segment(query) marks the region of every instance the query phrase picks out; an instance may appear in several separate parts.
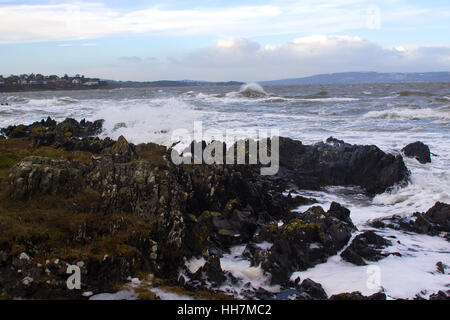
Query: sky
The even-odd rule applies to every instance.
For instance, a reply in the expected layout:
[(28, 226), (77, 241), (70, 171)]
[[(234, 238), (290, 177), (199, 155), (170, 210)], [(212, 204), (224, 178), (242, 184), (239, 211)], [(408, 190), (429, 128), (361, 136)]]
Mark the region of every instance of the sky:
[(83, 75), (105, 79), (146, 81), (159, 80), (259, 81), (309, 76), (314, 74), (355, 71), (408, 72), (450, 71), (450, 0), (384, 0), (336, 0), (332, 1), (314, 0), (197, 0), (135, 1), (104, 0), (80, 1), (0, 0), (0, 75), (30, 73)]

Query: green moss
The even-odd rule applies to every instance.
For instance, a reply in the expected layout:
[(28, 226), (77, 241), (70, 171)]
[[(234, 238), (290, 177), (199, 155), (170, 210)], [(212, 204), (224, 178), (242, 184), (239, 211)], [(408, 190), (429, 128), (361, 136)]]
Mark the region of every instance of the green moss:
[(7, 169), (12, 167), (18, 161), (16, 156), (8, 152), (0, 151), (0, 169)]
[(164, 158), (168, 150), (163, 146), (151, 143), (146, 144), (141, 144), (136, 146), (136, 151), (140, 160), (144, 160), (148, 161), (152, 165), (160, 167), (167, 167), (167, 162)]
[(293, 232), (299, 230), (319, 230), (321, 227), (321, 223), (305, 223), (303, 220), (299, 219), (294, 219), (289, 222), (289, 224), (284, 227), (283, 232), (285, 234)]

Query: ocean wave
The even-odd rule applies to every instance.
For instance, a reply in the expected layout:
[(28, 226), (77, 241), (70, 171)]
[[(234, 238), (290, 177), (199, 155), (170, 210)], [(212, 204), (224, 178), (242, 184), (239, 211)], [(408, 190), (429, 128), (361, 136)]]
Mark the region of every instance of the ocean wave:
[(262, 86), (256, 83), (249, 83), (241, 86), (239, 93), (242, 96), (248, 98), (260, 98), (265, 97), (268, 95), (265, 91)]
[(107, 136), (117, 140), (120, 135), (124, 135), (131, 142), (136, 144), (141, 143), (153, 142), (167, 145), (171, 144), (171, 136), (174, 130), (184, 128), (188, 130), (192, 130), (194, 121), (199, 117), (192, 105), (180, 98), (171, 97), (170, 98), (147, 100), (136, 100), (131, 103), (129, 101), (118, 104), (110, 104), (96, 111), (91, 117), (93, 119), (105, 119), (103, 136)]
[(9, 96), (5, 99), (9, 102), (28, 102), (29, 100), (27, 98), (18, 96)]
[(79, 103), (80, 101), (76, 99), (69, 97), (53, 97), (55, 98), (47, 99), (32, 99), (22, 102), (27, 102), (28, 105), (41, 106), (52, 106), (67, 105)]
[(394, 119), (417, 120), (437, 118), (443, 120), (450, 120), (450, 114), (447, 112), (442, 112), (438, 110), (429, 108), (418, 109), (400, 108), (392, 108), (394, 109), (384, 110), (370, 111), (363, 116), (364, 119), (388, 119), (386, 120)]
[(403, 90), (395, 93), (399, 96), (405, 97), (408, 96), (416, 96), (429, 97), (433, 96), (433, 94), (428, 92), (419, 91), (415, 91)]

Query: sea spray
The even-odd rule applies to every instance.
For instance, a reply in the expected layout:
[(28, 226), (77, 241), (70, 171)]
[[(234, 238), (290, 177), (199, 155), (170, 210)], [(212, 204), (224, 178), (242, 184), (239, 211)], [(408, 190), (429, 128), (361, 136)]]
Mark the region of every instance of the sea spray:
[(239, 93), (242, 96), (248, 98), (260, 98), (265, 97), (268, 95), (267, 94), (262, 87), (262, 86), (256, 83), (249, 83), (241, 86)]

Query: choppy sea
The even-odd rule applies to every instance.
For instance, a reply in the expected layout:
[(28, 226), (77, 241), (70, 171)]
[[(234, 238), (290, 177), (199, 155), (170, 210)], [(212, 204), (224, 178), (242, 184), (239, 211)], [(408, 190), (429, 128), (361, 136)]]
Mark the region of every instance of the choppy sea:
[[(321, 141), (331, 136), (353, 144), (375, 144), (386, 152), (397, 154), (409, 143), (419, 140), (430, 146), (432, 154), (432, 164), (421, 164), (414, 159), (405, 158), (405, 162), (411, 173), (411, 182), (405, 187), (399, 187), (370, 199), (355, 188), (330, 187), (320, 192), (298, 190), (299, 194), (315, 197), (326, 211), (333, 200), (351, 209), (351, 218), (361, 232), (368, 229), (367, 222), (373, 219), (396, 214), (404, 216), (428, 210), (437, 201), (450, 203), (450, 83), (425, 83), (387, 84), (372, 84), (269, 86), (262, 87), (252, 84), (242, 88), (229, 86), (204, 86), (173, 88), (129, 88), (105, 90), (8, 93), (0, 93), (0, 105), (0, 127), (37, 121), (48, 116), (61, 121), (67, 117), (90, 120), (105, 119), (105, 131), (100, 135), (116, 138), (123, 134), (131, 143), (151, 142), (169, 145), (172, 130), (183, 128), (192, 130), (194, 121), (201, 121), (205, 130), (213, 128), (223, 132), (227, 129), (237, 129), (250, 132), (254, 129), (278, 129), (281, 135), (301, 140), (305, 145)], [(397, 241), (388, 250), (401, 253), (401, 257), (392, 255), (373, 264), (379, 274), (379, 286), (375, 287), (368, 282), (373, 270), (365, 266), (355, 266), (342, 260), (339, 255), (329, 258), (327, 262), (301, 272), (295, 272), (291, 277), (309, 278), (322, 284), (328, 295), (342, 292), (359, 290), (364, 294), (374, 293), (382, 287), (388, 296), (394, 298), (411, 298), (418, 294), (426, 297), (433, 292), (450, 289), (450, 276), (436, 272), (436, 263), (440, 261), (450, 266), (450, 243), (441, 238), (387, 230), (378, 232), (386, 237), (395, 236)], [(250, 267), (250, 263), (239, 257), (240, 246), (222, 258), (222, 267), (256, 286), (268, 287), (261, 269)]]

